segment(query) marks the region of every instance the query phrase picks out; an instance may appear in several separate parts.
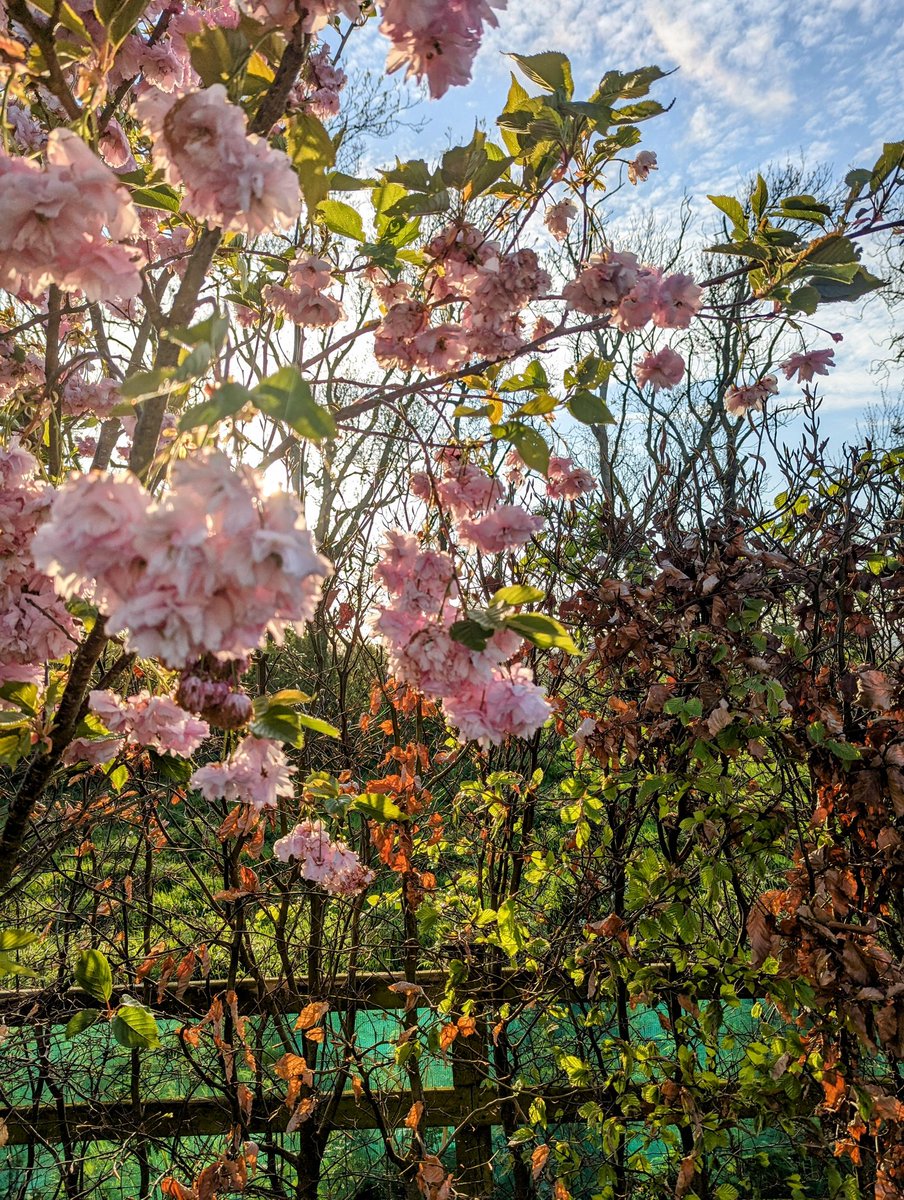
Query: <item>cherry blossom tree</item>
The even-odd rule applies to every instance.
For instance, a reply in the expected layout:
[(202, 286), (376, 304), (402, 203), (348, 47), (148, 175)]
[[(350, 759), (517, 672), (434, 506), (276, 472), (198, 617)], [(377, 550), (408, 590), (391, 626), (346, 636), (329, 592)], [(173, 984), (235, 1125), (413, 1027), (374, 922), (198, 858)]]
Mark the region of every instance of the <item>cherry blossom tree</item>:
[[(736, 488), (708, 515), (721, 532), (690, 550), (667, 520), (644, 526), (649, 561), (612, 556), (625, 581), (595, 576), (593, 513), (617, 518), (613, 477), (600, 478), (579, 456), (580, 430), (603, 446), (614, 395), (642, 396), (658, 421), (664, 393), (710, 389), (709, 415), (735, 434), (767, 420), (777, 395), (801, 387), (808, 402), (844, 354), (814, 316), (882, 287), (862, 259), (871, 236), (901, 229), (902, 143), (825, 196), (774, 193), (761, 176), (748, 195), (709, 197), (725, 223), (708, 273), (689, 261), (651, 262), (622, 242), (604, 206), (615, 180), (643, 188), (658, 162), (652, 148), (638, 148), (663, 94), (665, 71), (610, 71), (578, 99), (565, 54), (517, 55), (497, 141), (481, 130), (436, 160), (395, 161), (369, 174), (341, 170), (349, 45), (376, 36), (386, 44), (386, 73), (400, 73), (436, 98), (469, 80), (503, 0), (7, 0), (1, 48), (4, 100), (0, 158), (0, 890), (16, 919), (0, 935), (9, 951), (38, 941), (31, 877), (51, 870), (81, 823), (127, 819), (146, 857), (145, 903), (153, 896), (154, 854), (183, 851), (214, 947), (198, 938), (177, 961), (147, 919), (140, 946), (65, 933), (57, 970), (105, 1006), (76, 1021), (72, 1037), (108, 1019), (114, 1038), (137, 1053), (157, 1050), (160, 1032), (148, 1007), (124, 997), (154, 974), (181, 999), (195, 970), (210, 977), (212, 954), (234, 998), (240, 976), (262, 983), (264, 958), (299, 995), (301, 960), (312, 1003), (341, 969), (394, 956), (405, 1026), (394, 1060), (406, 1072), (411, 1136), (402, 1148), (377, 1121), (385, 1152), (408, 1193), (439, 1200), (454, 1194), (454, 1173), (423, 1135), (417, 980), (431, 923), (459, 916), (457, 937), (496, 922), (488, 955), (530, 958), (531, 932), (518, 914), (526, 862), (541, 888), (546, 860), (507, 792), (533, 803), (549, 764), (570, 736), (570, 809), (621, 787), (598, 776), (584, 788), (581, 762), (606, 772), (666, 762), (666, 747), (688, 725), (728, 763), (734, 717), (721, 693), (704, 714), (683, 693), (677, 665), (692, 675), (679, 595), (697, 612), (722, 582), (735, 626), (711, 609), (693, 634), (701, 643), (730, 627), (731, 654), (786, 674), (786, 694), (820, 716), (787, 734), (821, 790), (823, 807), (845, 797), (875, 813), (836, 763), (871, 753), (898, 819), (898, 762), (873, 737), (863, 714), (897, 712), (898, 676), (865, 663), (845, 665), (846, 701), (862, 715), (838, 726), (820, 675), (808, 690), (792, 648), (780, 666), (771, 630), (750, 631), (744, 587), (780, 619), (784, 588), (822, 585), (810, 574), (818, 552), (799, 528), (768, 527), (787, 552), (752, 549), (751, 575), (738, 578), (745, 524)], [(328, 1084), (316, 1076), (321, 1014), (298, 1014), (304, 1058), (284, 1030), (275, 1069), (300, 1150), (287, 1185), (273, 1141), (260, 1161), (251, 1133), (265, 1052), (235, 999), (175, 1034), (186, 1060), (209, 1037), (224, 1076), (232, 1129), (217, 1159), (163, 1177), (164, 1194), (194, 1200), (256, 1187), (256, 1169), (276, 1194), (316, 1197), (331, 1122), (348, 1082), (357, 1101), (372, 1086), (355, 1037), (353, 1009), (334, 1041), (344, 1048)], [(774, 960), (828, 995), (817, 1025), (828, 1080), (846, 1037), (901, 1059), (898, 945), (880, 941), (881, 905), (859, 909), (865, 941), (812, 932), (813, 873), (798, 861), (788, 886), (736, 901), (756, 969)], [(586, 984), (585, 960), (607, 971), (622, 1022), (627, 1022), (627, 986), (603, 941), (635, 959), (637, 938), (623, 876), (610, 915), (576, 905), (595, 940), (576, 942), (568, 925), (568, 971)], [(442, 787), (448, 772), (483, 814), (468, 831), (473, 859), (457, 874), (446, 865), (447, 915), (430, 898), (438, 890), (432, 847), (444, 845), (444, 822), (458, 819)], [(900, 1186), (902, 1100), (880, 1089), (862, 1120), (876, 1122), (875, 1196), (888, 1200)], [(673, 1195), (721, 1195), (707, 1182), (702, 1114), (686, 1111)], [(754, 761), (773, 755), (792, 702), (765, 685), (743, 719), (776, 721), (744, 742)], [(644, 718), (612, 685), (629, 652), (612, 633), (649, 642)], [(833, 1042), (827, 956), (869, 991)], [(632, 1186), (624, 1124), (609, 1141), (615, 1165), (603, 1195), (627, 1197)], [(673, 835), (662, 816), (665, 861), (674, 873), (692, 852), (682, 848), (688, 809), (678, 795)], [(696, 330), (733, 343), (729, 372), (690, 354)], [(487, 1022), (463, 1008), (436, 1036), (442, 1055)], [(512, 1165), (521, 1195), (537, 1195), (550, 1146)], [(493, 1051), (496, 1082), (513, 1075), (509, 1017), (498, 1023)], [(645, 831), (615, 813), (613, 861), (624, 867), (625, 839)], [(63, 1177), (68, 1197), (85, 1195), (83, 1170), (66, 1147)], [(366, 910), (389, 895), (394, 907), (385, 942)], [(511, 1088), (502, 1101), (505, 1133), (515, 1148), (520, 1126)], [(864, 843), (890, 854), (899, 845), (877, 818)], [(869, 497), (884, 505), (895, 467), (870, 480)], [(566, 846), (578, 856), (592, 840), (583, 814)], [(261, 951), (248, 914), (273, 923), (272, 945)], [(858, 463), (834, 483), (838, 494), (859, 495)], [(831, 544), (838, 563), (857, 551), (851, 528)], [(152, 1157), (141, 1149), (139, 1194), (151, 1195)], [(831, 926), (841, 936), (849, 910), (835, 898)], [(6, 953), (0, 966), (12, 976), (33, 970)], [(565, 1150), (553, 1194), (567, 1198)], [(691, 778), (694, 753), (667, 768)]]

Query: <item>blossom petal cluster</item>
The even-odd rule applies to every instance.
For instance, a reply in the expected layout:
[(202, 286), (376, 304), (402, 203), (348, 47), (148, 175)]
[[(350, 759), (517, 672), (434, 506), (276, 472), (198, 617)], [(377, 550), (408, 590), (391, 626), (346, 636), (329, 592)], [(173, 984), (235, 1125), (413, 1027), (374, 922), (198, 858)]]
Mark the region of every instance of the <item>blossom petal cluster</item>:
[(225, 761), (205, 765), (195, 770), (189, 780), (190, 786), (198, 791), (209, 801), (221, 798), (230, 803), (237, 802), (249, 805), (258, 812), (278, 807), (278, 797), (291, 797), (294, 793), (292, 778), (296, 770), (289, 763), (279, 742), (249, 735), (238, 744)]
[(314, 256), (302, 254), (289, 267), (286, 285), (269, 285), (264, 288), (264, 299), (270, 303), (274, 309), (285, 314), (295, 325), (312, 328), (333, 326), (345, 318), (345, 311), (341, 303), (325, 292), (332, 282), (332, 264), (327, 260)]
[(330, 564), (317, 553), (296, 499), (283, 492), (265, 495), (261, 478), (248, 468), (234, 468), (223, 453), (207, 452), (175, 464), (169, 490), (155, 500), (132, 475), (95, 472), (75, 476), (55, 495), (50, 516), (34, 540), (35, 561), (54, 578), (60, 591), (69, 597), (93, 585), (94, 601), (107, 618), (110, 632), (128, 631), (129, 644), (142, 655), (157, 657), (170, 667), (184, 667), (209, 654), (220, 660), (239, 659), (252, 652), (269, 632), (280, 640), (285, 625), (299, 629), (313, 614)]
[(643, 150), (629, 163), (627, 175), (629, 182), (633, 185), (647, 180), (652, 170), (658, 169), (657, 156), (655, 152)]
[(334, 895), (354, 895), (360, 893), (374, 878), (373, 872), (363, 866), (357, 854), (342, 840), (331, 840), (320, 820), (306, 819), (274, 844), (274, 856), (284, 863), (294, 859), (298, 865), (302, 877)]
[(178, 96), (150, 90), (138, 99), (138, 113), (152, 134), (154, 159), (170, 183), (185, 188), (185, 207), (194, 217), (216, 227), (253, 236), (290, 226), (301, 213), (299, 181), (286, 155), (255, 135), (248, 135), (244, 110), (229, 101), (224, 86), (217, 84)]
[(763, 377), (755, 383), (744, 386), (733, 385), (727, 389), (723, 401), (725, 410), (729, 415), (740, 417), (751, 411), (762, 411), (765, 403), (769, 397), (778, 393), (778, 385), (776, 376), (770, 374)]
[(574, 500), (597, 489), (597, 482), (591, 473), (583, 468), (575, 466), (571, 458), (551, 455), (547, 472), (546, 487), (547, 495), (553, 499)]
[(441, 97), (452, 86), (464, 85), (470, 81), (473, 61), (479, 47), (485, 23), (495, 27), (499, 23), (493, 10), (506, 8), (506, 0), (379, 0), (383, 16), (380, 30), (393, 44), (387, 59), (388, 74), (405, 67), (406, 77), (426, 80), (433, 98)]
[(635, 254), (608, 250), (601, 254), (593, 256), (576, 278), (564, 287), (563, 296), (571, 308), (591, 316), (609, 315), (614, 325), (626, 332), (642, 328), (649, 322), (660, 328), (684, 329), (702, 307), (703, 291), (688, 274), (676, 273), (664, 276), (658, 268), (641, 267)]
[(32, 553), (33, 540), (37, 529), (48, 513), (52, 491), (36, 479), (37, 461), (13, 439), (9, 447), (0, 450), (0, 684), (12, 681), (38, 683), (43, 676), (43, 663), (64, 657), (73, 647), (76, 639), (76, 627), (49, 577), (36, 567)]
[(23, 287), (36, 294), (53, 283), (66, 293), (82, 292), (89, 301), (131, 298), (140, 293), (143, 258), (137, 246), (127, 244), (138, 233), (138, 216), (130, 198), (111, 170), (70, 130), (52, 129), (47, 140), (45, 167), (27, 158), (9, 156), (0, 150), (0, 286), (17, 293)]
[(267, 28), (289, 29), (299, 24), (305, 33), (314, 34), (325, 28), (332, 18), (342, 15), (352, 22), (360, 18), (360, 5), (358, 0), (238, 0), (241, 10)]
[[(375, 334), (375, 356), (382, 366), (442, 373), (454, 370), (474, 357), (493, 361), (513, 355), (526, 343), (522, 310), (549, 290), (550, 279), (533, 250), (526, 248), (507, 253), (475, 226), (457, 222), (440, 231), (425, 248), (431, 262), (424, 284), (424, 299), (415, 299), (404, 293), (394, 298)], [(462, 304), (461, 321), (430, 324), (432, 306)]]
[(168, 696), (151, 694), (147, 689), (125, 699), (108, 690), (94, 690), (89, 693), (89, 709), (99, 717), (110, 733), (121, 735), (126, 744), (152, 748), (159, 753), (183, 757), (190, 757), (210, 734), (208, 723), (193, 716)]
[(835, 366), (833, 348), (793, 354), (780, 365), (788, 381), (796, 375), (798, 382), (810, 382), (818, 375), (827, 375), (830, 369)]
[[(451, 554), (421, 548), (415, 536), (394, 530), (387, 536), (374, 575), (389, 595), (389, 603), (378, 607), (373, 626), (387, 648), (390, 669), (395, 678), (434, 700), (441, 701), (447, 717), (465, 739), (475, 739), (484, 745), (499, 743), (508, 735), (528, 736), (544, 723), (552, 710), (526, 668), (505, 666), (524, 644), (518, 635), (504, 627), (494, 631), (482, 649), (471, 648), (452, 636), (452, 626), (462, 619), (461, 595)], [(463, 489), (453, 494), (459, 505), (461, 539), (489, 553), (523, 544), (542, 523), (517, 506), (490, 507), (495, 501), (497, 482), (475, 467), (485, 482), (476, 507), (470, 509), (462, 502), (468, 488), (476, 488), (477, 478), (468, 472)], [(449, 478), (461, 484), (462, 465), (453, 454), (448, 459)], [(482, 509), (489, 509), (483, 517), (471, 518)]]
[(333, 63), (329, 48), (325, 43), (308, 55), (298, 83), (290, 94), (289, 109), (299, 109), (322, 120), (328, 120), (339, 115), (341, 108), (341, 94), (348, 81), (347, 73)]
[(634, 370), (635, 380), (640, 388), (650, 386), (654, 394), (661, 389), (673, 389), (684, 377), (685, 367), (684, 358), (667, 346), (654, 353), (647, 354)]

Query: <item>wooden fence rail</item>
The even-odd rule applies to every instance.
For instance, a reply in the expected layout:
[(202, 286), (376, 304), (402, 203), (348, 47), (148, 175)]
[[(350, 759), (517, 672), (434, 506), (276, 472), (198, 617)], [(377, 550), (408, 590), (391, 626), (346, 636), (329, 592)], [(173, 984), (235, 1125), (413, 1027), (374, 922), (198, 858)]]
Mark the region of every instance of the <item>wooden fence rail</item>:
[[(513, 1094), (489, 1083), (486, 1076), (487, 1027), (481, 1019), (476, 1036), (457, 1039), (450, 1053), (453, 1087), (425, 1088), (422, 1126), (430, 1128), (454, 1128), (459, 1194), (479, 1198), (487, 1193), (491, 1127), (504, 1124), (506, 1110), (522, 1124), (534, 1098), (543, 1098), (550, 1121), (581, 1121), (580, 1109), (589, 1101), (602, 1102), (603, 1111), (641, 1121), (650, 1108), (634, 1095), (626, 1101), (601, 1095), (600, 1088), (552, 1087)], [(190, 1020), (204, 1017), (216, 997), (234, 991), (241, 1014), (249, 1016), (299, 1012), (309, 1001), (329, 999), (331, 1010), (391, 1011), (406, 1007), (406, 995), (392, 989), (403, 977), (379, 973), (335, 976), (317, 997), (277, 979), (239, 980), (231, 988), (228, 980), (195, 980), (183, 985), (171, 983), (160, 989), (148, 981), (128, 992), (163, 1018)], [(223, 1099), (196, 1096), (172, 1100), (105, 1101), (65, 1104), (65, 1135), (75, 1143), (148, 1141), (222, 1134), (231, 1127), (235, 1115)], [(568, 978), (543, 979), (540, 991), (536, 974), (507, 969), (492, 977), (478, 976), (456, 985), (456, 998), (476, 1000), (484, 1012), (514, 997), (529, 1003), (589, 1003)], [(13, 1028), (39, 1022), (62, 1024), (81, 1009), (98, 1006), (95, 998), (79, 988), (0, 990), (0, 1023)], [(376, 1092), (369, 1103), (347, 1091), (330, 1103), (329, 1130), (401, 1129), (413, 1101), (410, 1092)], [(31, 1104), (0, 1111), (9, 1145), (58, 1144), (65, 1138), (59, 1105)], [(283, 1132), (290, 1116), (284, 1104), (257, 1100), (250, 1110), (251, 1132)], [(449, 976), (442, 970), (418, 971), (415, 1006), (434, 1007), (445, 995)], [(115, 992), (111, 1003), (120, 1003), (124, 993)]]

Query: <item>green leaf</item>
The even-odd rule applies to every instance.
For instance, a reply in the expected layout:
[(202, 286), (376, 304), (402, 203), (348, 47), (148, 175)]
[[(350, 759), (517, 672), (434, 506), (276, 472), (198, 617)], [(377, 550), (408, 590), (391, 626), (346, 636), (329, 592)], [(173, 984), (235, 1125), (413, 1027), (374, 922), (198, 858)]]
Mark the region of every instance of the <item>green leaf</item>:
[(579, 391), (569, 398), (567, 407), (576, 420), (588, 425), (607, 424), (615, 424), (615, 418), (602, 398), (597, 394), (587, 391)]
[(515, 421), (493, 427), (494, 438), (505, 440), (515, 448), (526, 465), (545, 474), (549, 468), (550, 449), (542, 435), (530, 426)]
[(337, 234), (359, 241), (365, 241), (365, 235), (363, 221), (361, 213), (350, 205), (340, 201), (327, 199), (320, 202), (317, 212), (322, 218), (328, 229)]
[(559, 400), (549, 392), (539, 392), (517, 409), (518, 414), (528, 416), (543, 415), (555, 411), (559, 404)]
[(328, 410), (316, 404), (311, 388), (294, 366), (286, 366), (260, 383), (253, 391), (254, 402), (259, 410), (275, 419), (286, 422), (302, 437), (314, 442), (320, 442), (336, 436), (336, 425)]
[(70, 1040), (80, 1033), (96, 1024), (100, 1016), (100, 1011), (92, 1008), (85, 1008), (75, 1013), (66, 1024), (64, 1034), (66, 1040)]
[(258, 738), (275, 740), (299, 748), (304, 744), (304, 737), (301, 727), (301, 716), (290, 708), (274, 705), (261, 712), (250, 724), (251, 733)]
[(305, 113), (298, 113), (293, 116), (287, 136), (287, 149), (298, 174), (301, 188), (308, 210), (312, 211), (327, 197), (329, 186), (327, 173), (334, 165), (336, 152), (335, 147), (325, 127), (316, 117)]
[(383, 823), (390, 821), (402, 821), (407, 820), (407, 816), (398, 805), (382, 793), (371, 793), (367, 792), (355, 797), (349, 806), (349, 811), (359, 812), (367, 818)]
[(506, 627), (514, 630), (541, 649), (560, 648), (571, 654), (580, 653), (570, 634), (558, 620), (543, 614), (531, 613), (524, 613), (505, 618), (504, 623)]
[(885, 285), (887, 281), (880, 279), (865, 268), (860, 267), (849, 282), (838, 281), (820, 277), (814, 277), (808, 282), (817, 291), (822, 302), (855, 301)]
[(38, 690), (35, 685), (11, 681), (0, 687), (0, 698), (12, 703), (24, 713), (33, 717), (37, 711), (37, 704)]
[(310, 703), (314, 697), (297, 689), (282, 689), (277, 692), (268, 696), (258, 698), (254, 700), (255, 712), (259, 703), (263, 712), (269, 705), (287, 706)]
[(39, 935), (34, 932), (13, 928), (0, 929), (0, 953), (22, 948), (31, 944), (38, 940)]
[(341, 730), (335, 726), (324, 720), (302, 713), (298, 715), (298, 720), (301, 726), (314, 732), (322, 734), (330, 737), (337, 738), (341, 736)]
[(139, 372), (129, 377), (122, 382), (119, 389), (124, 399), (133, 400), (157, 395), (170, 390), (175, 376), (175, 369), (170, 367), (160, 367), (147, 372)]
[(742, 204), (735, 197), (719, 195), (708, 195), (709, 201), (727, 216), (737, 231), (746, 234), (747, 230), (746, 215)]
[(230, 326), (229, 317), (215, 310), (209, 317), (190, 327), (173, 327), (167, 330), (165, 335), (168, 340), (188, 349), (207, 347), (208, 359), (211, 352), (219, 352), (225, 343)]
[(242, 385), (235, 383), (226, 383), (219, 388), (208, 400), (185, 410), (180, 417), (179, 428), (182, 432), (192, 430), (200, 426), (211, 426), (226, 418), (234, 415), (249, 403), (255, 404), (257, 399), (254, 393)]
[(94, 11), (107, 33), (109, 42), (114, 46), (119, 47), (132, 31), (148, 5), (148, 0), (95, 0)]
[(538, 390), (547, 391), (550, 385), (546, 371), (542, 363), (538, 360), (532, 360), (523, 372), (512, 376), (507, 380), (497, 386), (497, 391), (506, 394), (527, 390), (534, 391)]
[(111, 1024), (111, 1029), (116, 1040), (123, 1046), (134, 1049), (152, 1049), (160, 1047), (157, 1025), (152, 1013), (147, 1009), (138, 1005), (121, 1005), (118, 1010)]
[(501, 588), (491, 598), (491, 604), (516, 605), (540, 602), (545, 598), (545, 591), (525, 585), (512, 585)]
[(473, 618), (469, 618), (456, 621), (448, 628), (451, 639), (475, 651), (480, 651), (484, 650), (495, 630), (486, 627)]
[(793, 311), (799, 311), (811, 316), (816, 310), (821, 298), (819, 290), (815, 287), (810, 285), (804, 285), (791, 292), (786, 306)]
[(105, 1003), (109, 1002), (113, 988), (112, 972), (106, 956), (96, 949), (89, 949), (82, 952), (77, 961), (74, 972), (76, 983), (96, 999)]
[(238, 30), (228, 30), (218, 27), (204, 29), (201, 33), (187, 38), (191, 64), (206, 87), (218, 83), (227, 84), (251, 55), (246, 35)]
[(130, 195), (133, 202), (137, 206), (176, 213), (180, 212), (180, 200), (174, 189), (165, 184), (157, 184), (151, 187), (137, 187), (130, 189)]
[(13, 959), (7, 954), (0, 953), (0, 977), (7, 975), (20, 975), (32, 978), (37, 977), (37, 972), (31, 968), (19, 963)]
[(509, 55), (518, 65), (522, 71), (530, 80), (549, 92), (561, 90), (570, 100), (573, 94), (573, 80), (570, 62), (566, 55), (557, 51), (547, 51), (542, 53), (526, 56), (515, 54)]
[(758, 220), (762, 218), (768, 201), (768, 188), (766, 183), (762, 176), (758, 173), (756, 182), (751, 192), (750, 201), (752, 210), (755, 216)]
[(871, 182), (871, 190), (875, 191), (891, 174), (904, 164), (904, 140), (899, 142), (885, 143), (881, 154), (872, 169)]
[(497, 910), (496, 915), (500, 945), (511, 958), (515, 958), (519, 951), (523, 949), (526, 943), (523, 929), (516, 917), (516, 901), (510, 897), (501, 904)]

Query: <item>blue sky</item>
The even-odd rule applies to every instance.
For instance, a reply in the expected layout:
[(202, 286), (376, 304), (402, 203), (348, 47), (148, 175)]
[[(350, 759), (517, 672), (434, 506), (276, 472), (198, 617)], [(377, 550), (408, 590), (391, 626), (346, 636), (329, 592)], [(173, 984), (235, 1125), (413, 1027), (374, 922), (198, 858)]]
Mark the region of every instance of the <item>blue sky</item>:
[[(587, 94), (605, 71), (655, 63), (677, 73), (657, 84), (653, 94), (673, 109), (643, 126), (645, 148), (656, 150), (661, 170), (629, 198), (666, 216), (688, 195), (703, 212), (707, 193), (738, 192), (750, 174), (772, 162), (829, 163), (841, 177), (850, 166), (872, 164), (884, 141), (904, 138), (904, 0), (818, 0), (814, 5), (786, 0), (560, 0), (512, 0), (499, 16), (499, 28), (488, 32), (476, 62), (472, 85), (450, 91), (441, 101), (419, 103), (414, 113), (424, 126), (419, 132), (403, 128), (392, 140), (392, 155), (427, 157), (470, 135), (476, 120), (489, 126), (504, 103), (511, 66), (505, 52), (533, 53), (546, 49), (561, 49), (571, 57), (578, 95)], [(858, 309), (841, 306), (820, 310), (830, 328), (845, 335), (835, 355), (840, 365), (826, 386), (824, 412), (828, 432), (850, 436), (866, 402), (878, 400), (882, 387), (894, 398), (901, 392), (901, 379), (888, 379), (880, 369), (890, 321), (882, 302), (874, 302)], [(352, 62), (378, 64), (387, 45), (370, 22), (362, 37), (351, 39)]]

